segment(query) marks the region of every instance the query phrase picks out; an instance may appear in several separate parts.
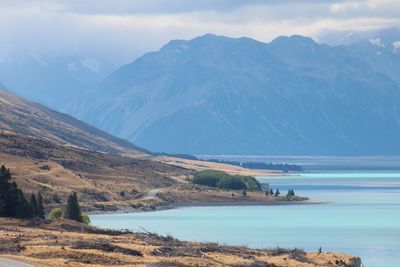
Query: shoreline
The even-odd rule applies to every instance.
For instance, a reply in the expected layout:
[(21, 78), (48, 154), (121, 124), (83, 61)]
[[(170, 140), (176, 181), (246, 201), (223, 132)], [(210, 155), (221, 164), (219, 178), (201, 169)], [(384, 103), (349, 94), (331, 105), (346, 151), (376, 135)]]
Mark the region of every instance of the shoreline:
[(275, 206), (298, 205), (319, 205), (331, 203), (328, 201), (315, 201), (308, 199), (306, 200), (299, 200), (287, 201), (283, 200), (279, 201), (263, 202), (252, 201), (236, 202), (213, 202), (191, 203), (177, 203), (157, 206), (155, 209), (147, 208), (149, 209), (136, 209), (132, 207), (128, 207), (122, 206), (118, 210), (100, 211), (88, 211), (87, 214), (90, 215), (101, 215), (116, 214), (137, 213), (154, 212), (168, 210), (178, 209), (182, 208), (201, 207), (219, 207), (250, 206)]

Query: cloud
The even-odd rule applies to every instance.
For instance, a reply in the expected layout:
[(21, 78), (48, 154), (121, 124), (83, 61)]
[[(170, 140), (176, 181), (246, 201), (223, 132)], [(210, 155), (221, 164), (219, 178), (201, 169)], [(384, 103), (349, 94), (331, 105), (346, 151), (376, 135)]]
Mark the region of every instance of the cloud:
[(317, 37), (322, 31), (343, 30), (364, 30), (395, 26), (400, 27), (400, 0), (353, 0), (349, 1), (299, 0), (218, 0), (134, 0), (88, 0), (84, 1), (72, 0), (2, 0), (0, 4), (0, 31), (2, 35), (0, 46), (0, 55), (18, 47), (39, 53), (57, 54), (70, 53), (88, 54), (95, 57), (104, 57), (119, 64), (128, 62), (146, 51), (158, 49), (171, 39), (187, 39), (210, 32), (234, 37), (247, 36), (263, 41), (268, 41), (280, 35), (302, 34)]

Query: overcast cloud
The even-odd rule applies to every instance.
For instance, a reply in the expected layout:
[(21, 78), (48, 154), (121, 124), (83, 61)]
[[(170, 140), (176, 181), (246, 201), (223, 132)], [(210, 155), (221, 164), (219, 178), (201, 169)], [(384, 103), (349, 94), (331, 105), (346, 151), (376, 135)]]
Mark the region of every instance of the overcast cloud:
[(316, 38), (323, 31), (368, 30), (389, 27), (400, 27), (400, 0), (352, 0), (348, 1), (298, 0), (196, 0), (84, 0), (0, 0), (0, 30), (1, 34), (0, 57), (14, 50), (23, 49), (37, 53), (60, 54), (81, 53), (97, 57), (104, 57), (118, 64), (128, 62), (145, 52), (158, 49), (171, 39), (187, 39), (207, 33), (212, 33), (236, 37), (247, 36), (262, 41), (269, 41), (280, 35), (302, 34)]

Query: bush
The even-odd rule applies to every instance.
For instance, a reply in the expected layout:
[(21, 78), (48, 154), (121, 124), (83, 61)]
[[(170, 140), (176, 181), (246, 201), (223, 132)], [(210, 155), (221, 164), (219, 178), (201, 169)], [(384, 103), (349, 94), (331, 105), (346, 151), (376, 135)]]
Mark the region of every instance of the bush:
[(82, 222), (87, 225), (89, 225), (91, 223), (89, 215), (86, 213), (82, 213)]
[(236, 177), (240, 179), (243, 183), (245, 183), (247, 190), (254, 190), (256, 191), (261, 190), (261, 185), (254, 177), (250, 176), (235, 175), (234, 177)]
[(207, 170), (206, 171), (202, 171), (195, 174), (193, 179), (193, 183), (197, 184), (206, 185), (212, 187), (217, 187), (217, 183), (218, 183), (220, 179), (230, 176), (226, 173), (221, 171)]
[(193, 183), (196, 184), (204, 185), (212, 187), (217, 187), (225, 189), (239, 190), (243, 189), (250, 190), (261, 190), (261, 185), (255, 178), (251, 176), (235, 175), (230, 175), (222, 171), (210, 170), (204, 170), (206, 171), (201, 171), (195, 174), (193, 179)]
[(61, 219), (63, 212), (60, 208), (54, 208), (50, 211), (49, 215), (49, 219), (52, 220), (56, 220)]
[(246, 184), (239, 178), (234, 176), (229, 177), (228, 175), (228, 177), (224, 177), (220, 179), (217, 183), (217, 187), (227, 189), (238, 190), (243, 189), (247, 189), (247, 188)]

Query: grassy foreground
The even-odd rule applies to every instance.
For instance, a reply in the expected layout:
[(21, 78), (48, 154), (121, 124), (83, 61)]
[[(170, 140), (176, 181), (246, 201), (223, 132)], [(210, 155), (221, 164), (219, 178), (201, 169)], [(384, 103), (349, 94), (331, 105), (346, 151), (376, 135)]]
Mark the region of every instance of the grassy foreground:
[(39, 266), (171, 266), (297, 266), (301, 267), (312, 266), (338, 266), (357, 267), (361, 265), (360, 259), (350, 255), (326, 252), (320, 253), (306, 253), (301, 250), (290, 250), (277, 248), (260, 250), (243, 247), (224, 246), (213, 243), (182, 242), (171, 237), (165, 237), (149, 233), (134, 233), (130, 232), (100, 229), (75, 222), (66, 220), (62, 220), (52, 223), (43, 221), (37, 222), (0, 218), (0, 257), (9, 258), (27, 262)]

